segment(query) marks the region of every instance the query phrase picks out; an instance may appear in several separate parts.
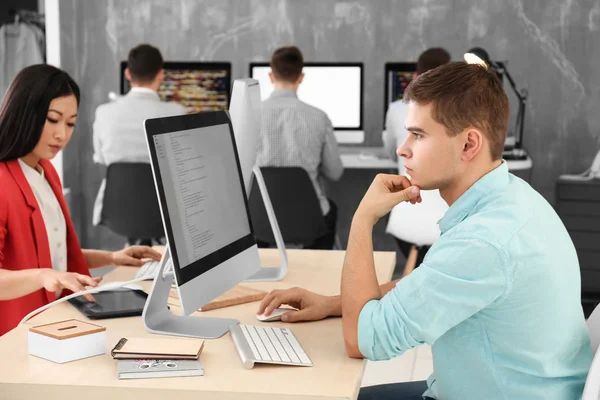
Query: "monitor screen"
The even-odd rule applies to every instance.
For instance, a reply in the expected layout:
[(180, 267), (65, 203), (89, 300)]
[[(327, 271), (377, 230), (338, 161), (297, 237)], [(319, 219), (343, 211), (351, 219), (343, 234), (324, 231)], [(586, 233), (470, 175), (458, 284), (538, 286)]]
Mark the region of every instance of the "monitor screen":
[[(194, 113), (210, 111), (222, 111), (228, 109), (229, 104), (231, 73), (231, 63), (168, 62), (164, 62), (165, 78), (158, 91), (161, 100), (179, 103), (186, 107), (188, 113)], [(131, 87), (125, 76), (126, 61), (122, 61), (121, 66), (121, 94), (126, 94)]]
[[(307, 103), (324, 111), (332, 122), (334, 129), (339, 131), (348, 130), (362, 130), (363, 122), (362, 114), (363, 70), (363, 63), (305, 63), (303, 70), (305, 76), (298, 90), (298, 98)], [(259, 80), (261, 92), (261, 99), (264, 100), (269, 97), (273, 90), (273, 86), (269, 78), (270, 67), (268, 63), (250, 63), (250, 77)]]
[[(239, 162), (230, 121), (226, 114), (219, 112), (158, 119), (146, 121), (146, 126), (155, 178), (157, 183), (165, 229), (174, 263), (178, 286), (182, 285), (255, 244)], [(209, 118), (210, 125), (186, 124), (186, 118)], [(152, 127), (153, 121), (163, 121), (164, 126)]]
[[(417, 67), (416, 63), (412, 62), (410, 63), (385, 63), (385, 88), (384, 111), (384, 130), (385, 128), (385, 116), (391, 102), (402, 100), (404, 91), (413, 78)], [(503, 74), (497, 71), (497, 74), (501, 81), (503, 80)], [(503, 62), (497, 62), (498, 65), (503, 66)]]
[(394, 101), (401, 100), (405, 89), (412, 80), (416, 71), (416, 63), (386, 63), (385, 68), (385, 100), (386, 110), (388, 105)]

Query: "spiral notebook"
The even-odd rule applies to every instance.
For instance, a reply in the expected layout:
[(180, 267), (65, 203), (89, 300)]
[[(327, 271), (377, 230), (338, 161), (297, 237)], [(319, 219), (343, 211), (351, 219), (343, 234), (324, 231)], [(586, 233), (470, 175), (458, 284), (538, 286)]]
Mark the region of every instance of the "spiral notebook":
[(175, 339), (163, 338), (121, 338), (110, 353), (114, 359), (160, 359), (183, 360), (197, 360), (204, 346), (204, 340), (200, 339), (182, 338)]

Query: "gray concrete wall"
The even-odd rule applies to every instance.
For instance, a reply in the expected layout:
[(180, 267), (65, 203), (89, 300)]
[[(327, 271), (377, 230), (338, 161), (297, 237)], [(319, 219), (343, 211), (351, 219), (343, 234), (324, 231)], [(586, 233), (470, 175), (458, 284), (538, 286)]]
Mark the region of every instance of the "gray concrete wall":
[[(62, 0), (60, 4), (62, 65), (81, 85), (83, 96), (75, 135), (65, 153), (65, 185), (72, 189), (74, 219), (83, 244), (87, 246), (115, 247), (123, 242), (105, 230), (91, 226), (92, 204), (105, 170), (92, 163), (92, 126), (95, 108), (106, 100), (108, 91), (119, 91), (119, 63), (133, 46), (145, 42), (158, 46), (167, 60), (232, 61), (234, 78), (246, 76), (249, 62), (267, 60), (274, 49), (282, 45), (296, 44), (302, 49), (307, 61), (359, 61), (365, 64), (364, 119), (367, 145), (379, 145), (383, 117), (384, 63), (391, 61), (412, 61), (423, 50), (432, 46), (442, 46), (449, 50), (454, 60), (460, 60), (464, 51), (474, 45), (483, 46), (495, 60), (508, 60), (508, 66), (517, 84), (528, 89), (530, 95), (526, 123), (524, 144), (534, 159), (533, 186), (553, 202), (554, 182), (559, 174), (583, 171), (592, 161), (600, 134), (600, 41), (600, 1), (526, 0), (446, 0), (428, 1), (360, 0), (356, 1), (290, 0), (98, 0), (94, 1)], [(509, 93), (515, 111), (515, 98)]]

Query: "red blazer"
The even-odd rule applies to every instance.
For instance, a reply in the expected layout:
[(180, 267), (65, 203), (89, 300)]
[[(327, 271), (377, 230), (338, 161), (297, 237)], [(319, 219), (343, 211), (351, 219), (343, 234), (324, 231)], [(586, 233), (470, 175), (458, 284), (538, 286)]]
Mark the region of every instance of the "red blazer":
[[(52, 268), (50, 252), (45, 224), (35, 196), (17, 160), (0, 162), (0, 268), (11, 270), (21, 270), (35, 268)], [(66, 220), (67, 271), (90, 275), (89, 271), (73, 226), (62, 191), (60, 179), (50, 161), (41, 160), (40, 165), (44, 170), (45, 176), (56, 196)], [(0, 302), (0, 336), (16, 327), (20, 320), (30, 312), (56, 299), (55, 293), (41, 289), (28, 295), (15, 299)]]

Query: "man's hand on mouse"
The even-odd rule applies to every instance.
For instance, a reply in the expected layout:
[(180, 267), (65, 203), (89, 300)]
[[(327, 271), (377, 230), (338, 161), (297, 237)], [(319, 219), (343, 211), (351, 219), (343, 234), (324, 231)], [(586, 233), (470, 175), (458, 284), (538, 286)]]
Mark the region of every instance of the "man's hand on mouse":
[(341, 316), (341, 303), (338, 297), (332, 297), (320, 295), (298, 287), (285, 290), (274, 290), (267, 294), (260, 304), (257, 312), (257, 316), (263, 314), (267, 316), (282, 305), (288, 305), (299, 310), (296, 311), (289, 311), (281, 316), (281, 320), (285, 322), (314, 321), (323, 319), (329, 316)]

